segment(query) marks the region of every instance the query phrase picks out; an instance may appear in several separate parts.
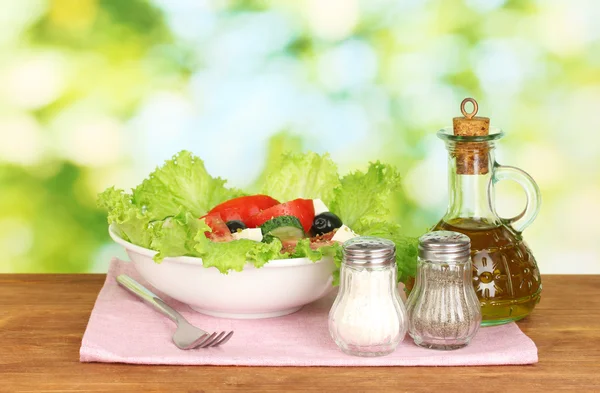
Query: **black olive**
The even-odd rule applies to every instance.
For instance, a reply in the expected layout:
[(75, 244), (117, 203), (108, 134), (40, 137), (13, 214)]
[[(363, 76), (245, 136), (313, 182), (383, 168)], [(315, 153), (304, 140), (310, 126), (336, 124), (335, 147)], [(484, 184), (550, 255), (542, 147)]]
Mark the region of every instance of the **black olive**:
[(325, 212), (315, 216), (311, 229), (311, 232), (315, 235), (322, 235), (330, 232), (342, 226), (342, 222), (340, 218), (336, 215), (330, 212)]
[(247, 227), (242, 221), (236, 220), (230, 220), (232, 221), (228, 221), (226, 224), (232, 234), (238, 232), (238, 230), (242, 230), (247, 228)]

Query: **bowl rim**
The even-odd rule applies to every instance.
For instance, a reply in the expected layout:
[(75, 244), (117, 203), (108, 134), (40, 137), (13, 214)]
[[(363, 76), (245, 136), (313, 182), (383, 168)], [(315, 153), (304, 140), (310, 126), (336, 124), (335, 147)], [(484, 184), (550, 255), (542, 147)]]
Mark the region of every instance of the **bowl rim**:
[[(328, 255), (319, 260), (314, 262), (307, 258), (294, 258), (271, 260), (261, 267), (257, 268), (252, 264), (248, 263), (244, 266), (244, 270), (249, 269), (256, 269), (272, 268), (289, 267), (307, 265), (314, 265), (331, 261), (334, 259)], [(110, 224), (108, 229), (109, 235), (116, 243), (124, 247), (127, 252), (131, 251), (147, 257), (153, 258), (158, 253), (156, 251), (136, 245), (125, 240), (118, 235), (115, 230), (114, 224)], [(162, 263), (176, 263), (183, 264), (202, 265), (202, 258), (187, 256), (181, 256), (177, 257), (165, 257)]]

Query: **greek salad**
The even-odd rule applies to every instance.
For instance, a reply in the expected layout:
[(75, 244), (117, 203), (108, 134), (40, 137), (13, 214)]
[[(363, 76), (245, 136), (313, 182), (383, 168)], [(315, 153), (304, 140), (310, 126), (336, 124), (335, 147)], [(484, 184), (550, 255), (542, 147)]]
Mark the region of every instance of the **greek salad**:
[(256, 193), (226, 186), (225, 180), (210, 175), (201, 159), (186, 151), (182, 151), (153, 172), (138, 186), (129, 192), (111, 187), (99, 195), (98, 204), (108, 211), (108, 221), (113, 231), (125, 240), (157, 252), (154, 259), (159, 264), (165, 257), (186, 256), (200, 257), (204, 267), (214, 267), (225, 274), (231, 271), (240, 271), (249, 263), (259, 268), (272, 259), (307, 258), (315, 262), (327, 256), (333, 257), (339, 268), (341, 260), (342, 243), (358, 234), (387, 238), (395, 242), (397, 248), (396, 259), (400, 281), (414, 276), (416, 269), (416, 239), (405, 235), (390, 208), (400, 185), (400, 178), (394, 167), (378, 162), (370, 163), (366, 171), (356, 171), (340, 177), (336, 165), (327, 154), (321, 155), (313, 153), (282, 155), (278, 164), (266, 169)]
[(269, 243), (278, 238), (282, 245), (281, 254), (293, 254), (299, 241), (303, 239), (309, 239), (311, 249), (334, 245), (334, 242), (342, 243), (358, 235), (345, 225), (339, 217), (330, 211), (321, 199), (307, 199), (299, 198), (282, 203), (269, 196), (260, 194), (234, 198), (217, 205), (202, 217), (211, 230), (205, 232), (205, 236), (215, 242), (227, 242), (243, 239)]

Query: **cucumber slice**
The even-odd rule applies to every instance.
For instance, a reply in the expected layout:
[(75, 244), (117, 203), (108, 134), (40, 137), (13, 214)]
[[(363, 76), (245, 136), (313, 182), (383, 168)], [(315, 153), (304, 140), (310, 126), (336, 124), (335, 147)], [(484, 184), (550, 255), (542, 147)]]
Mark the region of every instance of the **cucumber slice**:
[(275, 237), (271, 235), (266, 235), (264, 236), (263, 237), (262, 242), (265, 243), (269, 244), (270, 243), (275, 239)]
[(298, 240), (304, 238), (304, 230), (298, 218), (291, 216), (279, 216), (281, 217), (276, 217), (266, 222), (260, 226), (263, 236), (267, 239), (270, 237), (277, 237), (283, 242), (293, 240)]

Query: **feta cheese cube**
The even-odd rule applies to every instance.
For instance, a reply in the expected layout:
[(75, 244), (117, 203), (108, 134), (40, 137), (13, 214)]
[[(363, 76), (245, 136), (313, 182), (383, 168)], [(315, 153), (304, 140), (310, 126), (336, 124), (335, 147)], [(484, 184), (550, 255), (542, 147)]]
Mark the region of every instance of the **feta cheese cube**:
[(248, 228), (241, 230), (242, 231), (232, 233), (232, 237), (236, 240), (244, 239), (253, 240), (258, 242), (262, 241), (263, 238), (262, 233), (260, 228)]
[(323, 202), (322, 200), (318, 199), (313, 199), (313, 203), (315, 212), (315, 216), (325, 212), (327, 212), (329, 211), (327, 207)]
[(333, 241), (336, 241), (342, 243), (346, 242), (346, 241), (359, 236), (359, 235), (353, 232), (350, 228), (345, 225), (342, 225), (336, 232), (332, 238)]

